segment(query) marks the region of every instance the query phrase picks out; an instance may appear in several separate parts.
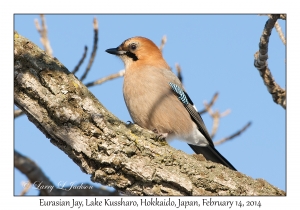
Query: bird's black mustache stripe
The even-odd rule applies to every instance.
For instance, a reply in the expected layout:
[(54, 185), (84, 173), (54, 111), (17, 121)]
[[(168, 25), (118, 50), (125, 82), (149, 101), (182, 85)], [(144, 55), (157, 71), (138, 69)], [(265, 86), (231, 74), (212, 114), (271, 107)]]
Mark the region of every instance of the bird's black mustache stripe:
[(138, 59), (138, 58), (134, 53), (127, 51), (126, 54), (127, 56), (133, 59), (133, 61), (137, 61)]

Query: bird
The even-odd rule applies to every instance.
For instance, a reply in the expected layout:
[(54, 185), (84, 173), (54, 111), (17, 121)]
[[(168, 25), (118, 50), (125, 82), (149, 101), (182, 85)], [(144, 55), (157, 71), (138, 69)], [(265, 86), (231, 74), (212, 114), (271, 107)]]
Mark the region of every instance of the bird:
[(117, 56), (123, 61), (125, 68), (125, 72), (123, 84), (123, 96), (128, 110), (133, 122), (141, 127), (151, 130), (165, 137), (167, 141), (176, 138), (185, 141), (192, 149), (197, 154), (202, 154), (206, 159), (223, 165), (231, 169), (236, 171), (235, 167), (224, 157), (217, 151), (209, 134), (202, 118), (177, 76), (173, 72), (163, 57), (160, 49), (150, 39), (139, 36), (135, 36), (124, 41), (116, 48), (107, 49), (106, 52)]

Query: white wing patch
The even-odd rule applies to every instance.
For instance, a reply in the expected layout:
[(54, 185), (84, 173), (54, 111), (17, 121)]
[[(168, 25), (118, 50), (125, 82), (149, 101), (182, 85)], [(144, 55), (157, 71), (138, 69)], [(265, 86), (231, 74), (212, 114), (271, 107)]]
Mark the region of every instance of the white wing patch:
[(168, 135), (166, 139), (168, 141), (173, 140), (171, 139), (177, 138), (189, 144), (200, 146), (208, 146), (209, 144), (208, 140), (204, 137), (204, 136), (198, 129), (196, 125), (197, 124), (193, 124), (193, 128), (191, 132), (189, 134), (179, 135), (181, 136)]

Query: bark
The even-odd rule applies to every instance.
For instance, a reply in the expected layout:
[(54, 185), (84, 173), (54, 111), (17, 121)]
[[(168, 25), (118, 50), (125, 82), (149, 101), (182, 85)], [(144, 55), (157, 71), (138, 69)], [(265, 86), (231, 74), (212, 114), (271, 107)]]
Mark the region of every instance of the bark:
[(280, 105), (285, 109), (286, 109), (286, 90), (280, 87), (275, 81), (268, 66), (267, 60), (268, 58), (268, 47), (269, 41), (271, 34), (271, 32), (279, 17), (280, 18), (285, 18), (285, 16), (279, 15), (270, 15), (270, 17), (266, 23), (262, 34), (260, 38), (259, 47), (259, 51), (255, 53), (254, 58), (255, 56), (254, 65), (258, 70), (268, 91), (272, 96), (274, 102)]
[(105, 108), (84, 85), (55, 58), (52, 58), (30, 41), (15, 32), (14, 37), (14, 99), (17, 106), (24, 111), (30, 121), (49, 138), (51, 142), (64, 152), (86, 173), (90, 174), (92, 181), (111, 186), (120, 191), (130, 195), (285, 195), (285, 192), (273, 186), (261, 179), (253, 179), (239, 172), (233, 171), (219, 164), (204, 160), (202, 155), (188, 155), (169, 146), (165, 141), (160, 139), (153, 133), (134, 124), (126, 124), (118, 119)]

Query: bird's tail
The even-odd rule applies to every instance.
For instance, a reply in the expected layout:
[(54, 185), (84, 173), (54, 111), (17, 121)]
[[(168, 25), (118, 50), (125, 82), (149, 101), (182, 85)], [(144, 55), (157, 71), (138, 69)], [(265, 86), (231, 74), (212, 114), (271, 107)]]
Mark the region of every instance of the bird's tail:
[(203, 147), (189, 144), (189, 145), (193, 150), (196, 154), (202, 154), (206, 159), (211, 161), (214, 162), (219, 163), (231, 169), (236, 171), (236, 170), (229, 161), (220, 154), (215, 148), (210, 145), (206, 146), (208, 147)]

